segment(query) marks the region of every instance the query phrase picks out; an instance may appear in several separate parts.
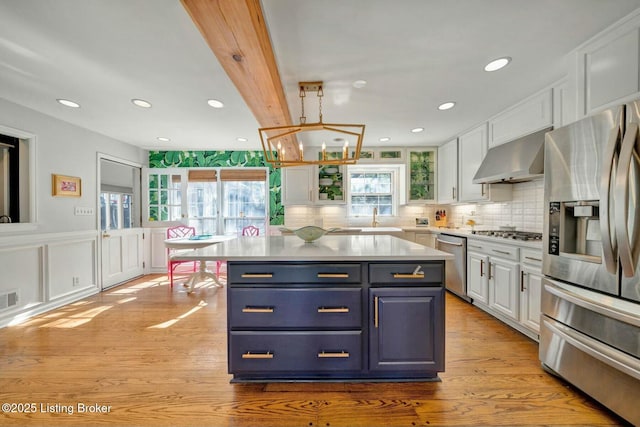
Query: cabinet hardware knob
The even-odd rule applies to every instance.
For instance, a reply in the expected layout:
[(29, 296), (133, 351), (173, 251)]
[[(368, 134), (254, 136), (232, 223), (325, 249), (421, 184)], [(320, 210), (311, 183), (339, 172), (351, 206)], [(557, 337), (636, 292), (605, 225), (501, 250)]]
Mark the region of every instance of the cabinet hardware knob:
[(243, 313), (272, 313), (274, 312), (274, 308), (272, 307), (244, 307), (242, 310)]
[(253, 353), (249, 352), (242, 354), (242, 358), (245, 359), (272, 359), (274, 358), (274, 354), (272, 352), (268, 351), (269, 352), (261, 353)]
[(317, 357), (320, 358), (349, 358), (350, 356), (349, 352), (344, 351), (338, 352), (327, 352), (323, 351), (318, 353)]
[(319, 307), (317, 310), (318, 313), (349, 313), (349, 310), (350, 311), (348, 307)]
[(320, 278), (349, 278), (349, 274), (347, 273), (317, 273), (317, 277)]
[(245, 273), (240, 276), (243, 278), (272, 278), (274, 274), (270, 273)]

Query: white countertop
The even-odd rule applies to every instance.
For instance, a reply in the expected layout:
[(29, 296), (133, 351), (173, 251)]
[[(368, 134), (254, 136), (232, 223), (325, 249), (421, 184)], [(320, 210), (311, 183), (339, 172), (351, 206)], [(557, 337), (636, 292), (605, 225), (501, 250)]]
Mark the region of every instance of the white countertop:
[(444, 252), (388, 235), (329, 235), (322, 237), (313, 243), (306, 243), (295, 236), (274, 236), (240, 237), (183, 254), (175, 255), (172, 259), (180, 261), (191, 260), (262, 261), (400, 261), (405, 260), (418, 261), (441, 260), (453, 259), (452, 255)]

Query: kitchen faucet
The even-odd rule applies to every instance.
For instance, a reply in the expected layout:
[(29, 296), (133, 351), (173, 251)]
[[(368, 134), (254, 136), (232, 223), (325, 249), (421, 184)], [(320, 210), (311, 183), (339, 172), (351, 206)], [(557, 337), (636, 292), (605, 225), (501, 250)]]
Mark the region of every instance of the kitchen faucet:
[(377, 207), (374, 207), (373, 210), (373, 214), (372, 227), (376, 227), (379, 223), (376, 219), (378, 212)]

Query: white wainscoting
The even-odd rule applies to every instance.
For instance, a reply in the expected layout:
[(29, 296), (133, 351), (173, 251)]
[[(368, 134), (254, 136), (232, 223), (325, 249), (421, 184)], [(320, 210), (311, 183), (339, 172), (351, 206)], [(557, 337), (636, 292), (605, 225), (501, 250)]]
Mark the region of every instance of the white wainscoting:
[(0, 237), (0, 295), (10, 292), (17, 292), (18, 298), (16, 305), (0, 309), (0, 327), (16, 323), (32, 316), (78, 300), (99, 292), (97, 254), (98, 234), (97, 230), (79, 232), (38, 234)]

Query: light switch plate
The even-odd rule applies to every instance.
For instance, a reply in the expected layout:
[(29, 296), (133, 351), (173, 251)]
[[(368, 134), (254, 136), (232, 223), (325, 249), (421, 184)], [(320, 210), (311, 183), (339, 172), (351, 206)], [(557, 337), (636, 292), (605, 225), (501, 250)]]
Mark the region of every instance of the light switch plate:
[(94, 208), (90, 207), (84, 207), (76, 206), (75, 209), (75, 215), (78, 216), (87, 216), (94, 215)]

